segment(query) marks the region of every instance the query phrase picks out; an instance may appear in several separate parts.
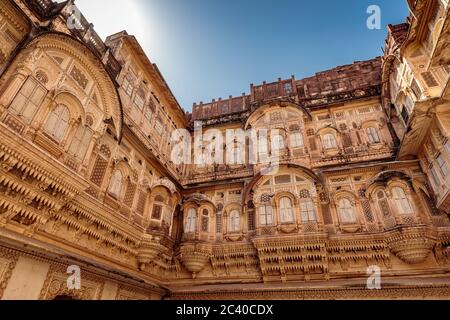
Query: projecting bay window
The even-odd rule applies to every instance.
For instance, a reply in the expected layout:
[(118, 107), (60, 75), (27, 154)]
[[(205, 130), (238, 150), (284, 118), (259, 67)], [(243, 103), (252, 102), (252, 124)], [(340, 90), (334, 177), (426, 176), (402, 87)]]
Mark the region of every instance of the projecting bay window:
[(9, 111), (23, 119), (27, 124), (31, 123), (44, 99), (46, 94), (47, 94), (47, 90), (42, 86), (33, 78), (29, 77), (24, 84), (12, 102), (9, 108)]

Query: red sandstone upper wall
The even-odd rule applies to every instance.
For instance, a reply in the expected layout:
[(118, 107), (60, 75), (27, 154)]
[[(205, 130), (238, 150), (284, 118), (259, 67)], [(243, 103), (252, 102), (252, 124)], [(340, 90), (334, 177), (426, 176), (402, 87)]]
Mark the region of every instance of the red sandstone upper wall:
[(366, 61), (355, 62), (355, 63), (338, 67), (333, 69), (318, 73), (314, 76), (297, 81), (293, 75), (290, 79), (283, 80), (279, 78), (277, 82), (267, 83), (265, 82), (260, 85), (251, 85), (250, 91), (249, 95), (244, 94), (240, 97), (235, 98), (231, 97), (225, 100), (220, 99), (207, 103), (194, 104), (193, 109), (193, 113), (189, 117), (190, 121), (206, 120), (249, 110), (251, 105), (265, 102), (276, 98), (293, 99), (300, 103), (305, 102), (305, 105), (312, 106), (321, 105), (337, 101), (342, 102), (342, 99), (349, 100), (360, 97), (371, 92), (378, 92), (378, 90), (367, 91), (368, 88), (381, 87), (381, 68), (382, 62), (380, 57)]
[(300, 99), (307, 99), (311, 98), (324, 97), (374, 86), (381, 85), (381, 58), (376, 58), (368, 61), (356, 62), (354, 64), (342, 66), (326, 71), (318, 73), (314, 76), (297, 81), (298, 94)]

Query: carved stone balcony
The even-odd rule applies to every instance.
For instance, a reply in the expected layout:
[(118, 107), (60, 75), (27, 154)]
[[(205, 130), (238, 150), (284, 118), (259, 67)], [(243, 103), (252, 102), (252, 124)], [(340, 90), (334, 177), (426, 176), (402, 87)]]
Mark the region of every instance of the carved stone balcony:
[(409, 264), (417, 264), (425, 261), (432, 251), (437, 241), (435, 231), (426, 227), (405, 227), (407, 228), (402, 228), (394, 232), (388, 241), (391, 252), (403, 261)]
[(159, 239), (154, 237), (150, 235), (145, 235), (143, 240), (138, 250), (138, 254), (137, 258), (139, 265), (139, 270), (144, 270), (146, 266), (152, 262), (159, 254), (163, 252), (164, 248), (160, 243)]
[(212, 253), (212, 248), (210, 244), (199, 242), (188, 242), (181, 245), (177, 256), (187, 270), (192, 273), (193, 278), (196, 278), (197, 274), (204, 270), (204, 269), (210, 260)]

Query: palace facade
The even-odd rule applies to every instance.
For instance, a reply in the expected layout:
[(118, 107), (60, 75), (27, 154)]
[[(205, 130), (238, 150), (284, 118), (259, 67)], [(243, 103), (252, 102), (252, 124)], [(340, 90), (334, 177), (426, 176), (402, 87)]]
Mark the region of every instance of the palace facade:
[[(181, 108), (156, 65), (151, 62), (136, 39), (124, 31), (102, 40), (71, 1), (58, 3), (48, 0), (0, 0), (0, 299), (6, 299), (256, 299), (355, 299), (450, 298), (450, 17), (448, 0), (408, 0), (410, 15), (404, 24), (389, 26), (383, 57), (342, 66), (299, 80), (294, 77), (269, 83), (254, 84), (241, 96), (195, 104), (191, 115)], [(276, 129), (279, 133), (264, 151), (270, 157), (276, 147), (279, 154), (279, 172), (264, 176), (262, 164), (174, 164), (172, 157), (172, 131), (186, 128), (194, 136), (194, 124), (200, 121), (219, 135), (230, 129)], [(67, 283), (74, 265), (81, 269), (81, 288), (71, 288)], [(371, 290), (367, 280), (375, 269), (381, 272), (381, 288)], [(234, 140), (230, 150), (241, 150), (242, 143)]]

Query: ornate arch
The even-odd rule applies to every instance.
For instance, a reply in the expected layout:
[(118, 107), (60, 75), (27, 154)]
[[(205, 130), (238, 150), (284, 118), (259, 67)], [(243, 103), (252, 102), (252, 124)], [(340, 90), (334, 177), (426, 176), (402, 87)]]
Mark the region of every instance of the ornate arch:
[(411, 185), (407, 182), (403, 180), (399, 179), (392, 179), (387, 182), (387, 186), (386, 187), (389, 193), (393, 195), (392, 190), (395, 188), (401, 188), (404, 192), (406, 195), (411, 194), (412, 189), (410, 187)]
[(413, 191), (417, 194), (419, 194), (419, 191), (423, 191), (426, 195), (430, 196), (429, 192), (427, 188), (424, 183), (418, 180), (413, 178), (407, 174), (401, 171), (391, 170), (387, 170), (389, 171), (384, 171), (378, 174), (373, 178), (369, 182), (365, 192), (366, 197), (370, 197), (373, 192), (380, 187), (386, 188), (390, 185), (393, 180), (401, 181), (403, 185), (411, 191)]
[(100, 98), (105, 116), (105, 120), (111, 119), (114, 127), (117, 133), (117, 138), (120, 140), (122, 136), (123, 114), (122, 106), (114, 79), (110, 75), (105, 68), (100, 58), (88, 47), (80, 41), (69, 35), (57, 32), (45, 32), (32, 40), (26, 47), (26, 49), (40, 49), (44, 51), (53, 50), (70, 56), (79, 62), (87, 71), (94, 81), (100, 94)]
[(174, 183), (168, 179), (166, 178), (160, 178), (162, 179), (155, 180), (152, 184), (150, 188), (153, 190), (153, 189), (158, 187), (162, 187), (168, 190), (172, 195), (174, 194), (178, 194), (178, 191)]
[(272, 206), (275, 208), (279, 208), (279, 204), (281, 199), (284, 198), (288, 198), (292, 201), (292, 205), (295, 206), (299, 205), (299, 199), (296, 195), (291, 192), (287, 191), (282, 191), (277, 193), (276, 193), (274, 197), (272, 199)]
[(198, 193), (195, 193), (188, 196), (184, 199), (183, 209), (189, 206), (193, 206), (197, 208), (201, 207), (203, 204), (207, 203), (211, 205), (214, 210), (214, 214), (217, 210), (217, 209), (213, 202), (209, 199), (206, 195)]
[(307, 109), (303, 106), (299, 104), (289, 101), (276, 101), (264, 105), (258, 108), (253, 112), (250, 114), (244, 126), (244, 129), (247, 130), (251, 125), (253, 123), (261, 118), (267, 111), (268, 110), (274, 108), (286, 108), (291, 107), (300, 111), (310, 119), (308, 120), (312, 120), (312, 116), (309, 110)]
[(328, 133), (332, 133), (333, 132), (336, 136), (340, 134), (341, 133), (339, 129), (333, 126), (329, 125), (329, 126), (324, 127), (317, 130), (316, 135), (320, 135), (321, 136)]
[[(284, 164), (280, 166), (280, 170), (285, 169), (292, 170), (292, 173), (299, 172), (304, 176), (306, 176), (311, 179), (311, 182), (322, 186), (326, 186), (325, 185), (322, 179), (318, 176), (311, 170), (302, 166), (295, 164)], [(253, 190), (257, 184), (268, 177), (260, 173), (259, 173), (253, 177), (253, 178), (245, 187), (243, 195), (243, 205), (244, 207), (250, 200), (254, 200), (250, 196)]]
[(358, 201), (358, 197), (354, 192), (347, 190), (343, 190), (333, 194), (332, 197), (336, 205), (338, 204), (341, 199), (346, 199), (350, 200), (355, 207)]
[(121, 171), (124, 180), (127, 179), (132, 176), (132, 170), (129, 164), (124, 160), (119, 160), (121, 161), (116, 162), (113, 169), (114, 171), (117, 170)]
[(366, 195), (367, 197), (369, 195), (367, 191), (374, 189), (371, 187), (375, 186), (380, 185), (386, 187), (388, 182), (394, 178), (398, 178), (407, 182), (411, 182), (413, 180), (410, 176), (405, 173), (401, 171), (391, 170), (387, 170), (379, 173), (368, 182), (366, 190)]
[(381, 125), (380, 121), (379, 120), (371, 119), (372, 120), (367, 120), (361, 123), (361, 127), (362, 129), (366, 129), (370, 127), (375, 127), (376, 129), (380, 129)]
[(86, 120), (86, 114), (82, 104), (80, 100), (72, 93), (68, 91), (62, 90), (61, 91), (55, 92), (55, 94), (53, 100), (56, 104), (61, 104), (66, 105), (69, 109), (70, 114), (71, 112), (71, 118), (74, 119), (81, 119), (83, 125), (85, 124)]
[(223, 214), (228, 217), (231, 212), (235, 210), (238, 210), (242, 216), (243, 212), (241, 204), (237, 202), (233, 202), (226, 205), (223, 210)]

